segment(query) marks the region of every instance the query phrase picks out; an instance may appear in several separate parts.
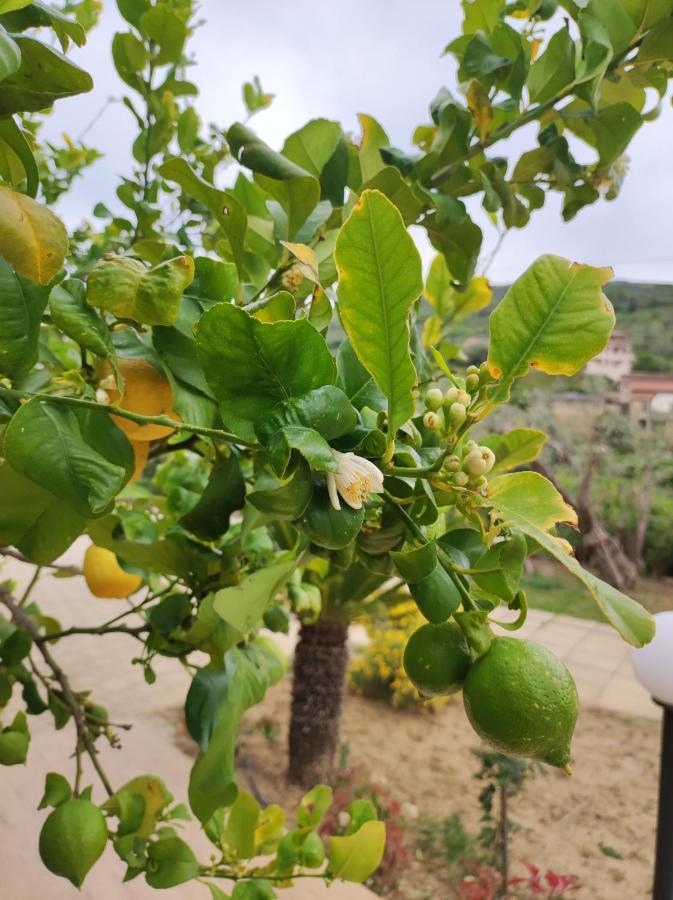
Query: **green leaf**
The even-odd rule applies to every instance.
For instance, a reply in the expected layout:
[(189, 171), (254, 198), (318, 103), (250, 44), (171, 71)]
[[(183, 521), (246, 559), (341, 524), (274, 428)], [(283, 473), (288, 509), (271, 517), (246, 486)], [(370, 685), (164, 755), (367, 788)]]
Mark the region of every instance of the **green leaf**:
[(335, 153), (342, 134), (341, 127), (338, 123), (323, 118), (309, 121), (305, 126), (293, 133), (286, 139), (281, 154), (305, 171), (319, 179), (325, 167)]
[(0, 0), (0, 16), (18, 10), (20, 10), (32, 3), (32, 0)]
[(190, 256), (175, 257), (149, 269), (140, 261), (129, 257), (116, 256), (102, 260), (91, 271), (88, 278), (87, 301), (90, 305), (104, 309), (121, 318), (131, 318), (143, 323), (153, 325), (171, 325), (177, 318), (183, 291), (191, 284), (194, 274), (194, 262)]
[(36, 285), (14, 273), (8, 263), (0, 257), (0, 375), (15, 378), (28, 371), (38, 360), (38, 339), (41, 319), (47, 303), (48, 291), (45, 287)]
[(318, 827), (324, 817), (332, 804), (333, 792), (330, 786), (322, 784), (318, 784), (303, 796), (297, 809), (296, 815), (297, 825), (301, 828), (313, 829)]
[(595, 114), (591, 111), (577, 112), (575, 103), (563, 109), (562, 116), (567, 128), (596, 149), (599, 155), (598, 162), (599, 166), (607, 166), (620, 156), (628, 146), (633, 136), (643, 123), (643, 118), (629, 102), (623, 102), (601, 107)]
[(264, 612), (282, 586), (296, 567), (296, 558), (283, 559), (262, 568), (243, 578), (239, 584), (224, 588), (216, 592), (214, 602), (214, 609), (223, 620), (243, 635), (250, 633), (258, 626)]
[(92, 517), (104, 514), (125, 483), (127, 474), (124, 468), (111, 462), (83, 441), (78, 418), (69, 408), (32, 399), (17, 412), (7, 427), (4, 443), (5, 456), (14, 469), (72, 506), (81, 516)]
[(221, 700), (215, 724), (207, 750), (200, 753), (192, 769), (189, 787), (189, 799), (192, 810), (202, 823), (207, 822), (218, 807), (232, 804), (238, 794), (234, 774), (234, 761), (236, 738), (240, 719), (247, 709), (261, 701), (267, 689), (278, 681), (285, 672), (285, 663), (281, 660), (278, 650), (272, 642), (259, 637), (241, 649), (235, 648), (226, 653), (225, 662), (228, 678), (228, 687)]
[(68, 248), (67, 232), (63, 224), (47, 207), (27, 196), (0, 186), (0, 253), (12, 266), (16, 273), (35, 283), (45, 285), (61, 270)]
[(357, 357), (374, 379), (388, 400), (388, 440), (391, 445), (397, 430), (413, 415), (414, 407), (412, 393), (416, 377), (409, 350), (409, 310), (422, 291), (422, 281), (420, 257), (397, 208), (379, 191), (364, 191), (341, 230), (336, 244), (335, 257), (339, 274), (339, 315)]
[(87, 520), (49, 492), (20, 475), (5, 462), (0, 465), (0, 496), (4, 497), (0, 508), (0, 544), (14, 545), (30, 560), (39, 565), (47, 565), (62, 554), (84, 530)]
[(277, 475), (282, 478), (285, 474), (290, 462), (292, 451), (296, 451), (301, 454), (313, 470), (323, 472), (338, 471), (338, 465), (329, 445), (319, 432), (314, 429), (300, 426), (285, 426), (272, 435), (267, 446), (267, 452), (272, 466)]
[(669, 60), (673, 54), (673, 19), (668, 19), (659, 23), (659, 24), (646, 34), (637, 56), (636, 60), (636, 64)]
[(472, 575), (473, 580), (486, 592), (494, 595), (509, 604), (513, 601), (518, 591), (527, 552), (527, 544), (525, 536), (520, 531), (514, 531), (510, 539), (492, 546), (477, 560), (474, 566), (475, 570), (497, 568), (501, 571), (482, 575)]
[(0, 116), (10, 115), (16, 112), (39, 111), (51, 106), (56, 100), (90, 91), (94, 85), (91, 76), (60, 53), (35, 39), (24, 35), (15, 35), (13, 39), (18, 46), (21, 53), (21, 67), (2, 81), (2, 90), (0, 94)]
[(359, 113), (358, 117), (362, 130), (362, 135), (358, 155), (362, 183), (366, 183), (375, 177), (386, 165), (382, 158), (380, 150), (390, 145), (390, 140), (387, 134), (378, 121), (371, 116)]
[(412, 189), (403, 178), (398, 169), (392, 166), (386, 166), (363, 185), (362, 190), (376, 190), (384, 194), (397, 208), (402, 216), (404, 222), (407, 226), (416, 222), (424, 206)]
[(277, 896), (271, 885), (268, 881), (261, 879), (253, 878), (248, 881), (241, 881), (237, 882), (231, 896), (233, 900), (274, 900)]
[(236, 159), (255, 173), (255, 181), (269, 194), (278, 201), (288, 216), (288, 238), (292, 240), (320, 200), (320, 183), (316, 177), (286, 157), (274, 151), (252, 131), (240, 123), (236, 123), (228, 130), (227, 139), (231, 150)]
[(437, 213), (432, 213), (424, 218), (422, 223), (434, 248), (444, 255), (448, 268), (455, 280), (462, 284), (467, 283), (473, 275), (482, 242), (482, 231), (465, 213), (455, 218), (445, 218)]
[(13, 38), (9, 35), (4, 27), (0, 24), (0, 82), (17, 71), (21, 64), (21, 53), (19, 47)]
[(4, 141), (19, 160), (24, 171), (26, 180), (26, 194), (32, 198), (36, 196), (39, 186), (39, 174), (37, 164), (32, 150), (26, 138), (23, 130), (19, 127), (14, 119), (10, 117), (8, 118), (0, 119), (0, 140)]
[(198, 861), (190, 847), (179, 837), (161, 837), (158, 841), (150, 843), (148, 849), (148, 865), (145, 875), (147, 883), (154, 888), (170, 888), (196, 878), (199, 874), (200, 869)]
[(654, 635), (655, 626), (652, 616), (637, 602), (584, 570), (573, 556), (567, 542), (548, 534), (548, 529), (558, 522), (576, 523), (576, 516), (553, 486), (538, 473), (525, 472), (498, 476), (489, 483), (489, 497), (497, 516), (504, 524), (516, 528), (535, 541), (582, 582), (589, 591), (606, 619), (629, 644), (639, 647), (649, 642)]
[(117, 6), (121, 14), (127, 22), (136, 27), (139, 27), (141, 17), (145, 12), (151, 8), (151, 0), (117, 0)]
[(258, 320), (265, 323), (269, 323), (284, 320), (290, 320), (294, 319), (296, 308), (296, 302), (294, 296), (287, 291), (283, 291), (278, 292), (267, 300), (265, 299), (264, 304), (256, 309), (252, 306), (249, 311)]
[[(11, 726), (0, 731), (0, 765), (10, 766), (26, 763), (30, 740), (30, 735), (26, 727), (25, 713), (19, 712)], [(17, 721), (22, 716), (21, 722)]]
[(198, 551), (191, 552), (188, 543), (178, 535), (169, 535), (162, 539), (151, 541), (131, 540), (126, 537), (120, 518), (114, 514), (89, 523), (88, 532), (95, 544), (113, 551), (117, 556), (129, 565), (138, 568), (191, 579), (201, 571), (203, 564), (199, 565), (199, 556)]
[(531, 103), (543, 103), (555, 96), (572, 83), (575, 77), (575, 45), (567, 27), (563, 27), (552, 36), (546, 49), (532, 65), (526, 81)]
[(70, 785), (65, 777), (59, 773), (49, 772), (46, 776), (43, 796), (38, 806), (38, 810), (49, 806), (54, 807), (67, 800), (71, 797), (72, 793)]
[(244, 246), (247, 224), (247, 216), (244, 208), (232, 193), (219, 190), (195, 173), (186, 161), (178, 157), (168, 158), (156, 171), (164, 178), (179, 185), (189, 196), (206, 206), (221, 226), (229, 243), (232, 255), (240, 277), (243, 277), (245, 271), (244, 256)]
[(214, 394), (219, 401), (224, 422), (244, 438), (254, 441), (255, 433), (252, 423), (272, 411), (279, 402), (301, 395), (336, 380), (335, 366), (324, 339), (305, 319), (262, 324), (242, 309), (229, 304), (219, 304), (203, 315), (199, 323), (196, 336), (200, 360)]
[(384, 823), (379, 821), (367, 821), (354, 834), (345, 836), (331, 836), (328, 853), (328, 872), (331, 877), (362, 884), (376, 871), (383, 857), (386, 832)]
[(247, 495), (247, 499), (256, 510), (282, 520), (291, 520), (301, 516), (306, 509), (312, 495), (312, 486), (309, 465), (302, 460), (284, 479), (279, 479), (276, 475), (265, 469), (258, 474), (251, 492)]
[(232, 513), (242, 508), (245, 502), (245, 485), (237, 456), (233, 454), (226, 458), (220, 458), (213, 467), (207, 484), (197, 504), (180, 519), (180, 524), (192, 533), (205, 540), (214, 541), (228, 530)]
[(245, 791), (239, 791), (238, 796), (230, 808), (221, 840), (228, 850), (238, 860), (250, 860), (255, 854), (255, 832), (260, 815), (260, 806), (256, 799), (249, 793)]
[(283, 401), (276, 406), (271, 413), (260, 418), (255, 424), (256, 434), (263, 443), (269, 443), (279, 430), (287, 426), (298, 426), (314, 429), (328, 441), (335, 439), (351, 431), (356, 425), (356, 412), (343, 390), (331, 384), (320, 387), (300, 396)]
[(185, 719), (188, 732), (203, 751), (207, 750), (217, 721), (219, 706), (226, 699), (230, 684), (230, 676), (226, 670), (205, 667), (198, 670), (193, 678), (185, 700)]
[(187, 36), (187, 28), (182, 18), (166, 5), (158, 5), (148, 10), (141, 15), (138, 24), (138, 28), (143, 36), (153, 42), (158, 50), (153, 57), (153, 62), (158, 65), (176, 64), (180, 62), (183, 46)]
[(488, 33), (492, 31), (500, 20), (501, 15), (505, 8), (505, 0), (462, 0), (462, 4), (464, 15), (462, 30), (464, 34), (472, 34), (479, 31)]
[(612, 277), (612, 270), (576, 264), (557, 256), (548, 255), (539, 258), (510, 288), (490, 318), (490, 342), (488, 360), (489, 371), (499, 382), (489, 393), (491, 406), (508, 399), (513, 381), (518, 377), (526, 374), (531, 367), (549, 374), (573, 375), (606, 346), (615, 322), (612, 306), (600, 288)]
[(110, 334), (105, 321), (86, 303), (86, 288), (83, 282), (76, 279), (66, 279), (52, 289), (49, 295), (49, 314), (55, 326), (74, 340), (82, 347), (100, 357), (114, 357), (114, 350)]
[(496, 456), (496, 461), (492, 471), (493, 475), (501, 473), (533, 461), (537, 458), (547, 439), (547, 435), (543, 432), (535, 429), (520, 428), (501, 435), (491, 435), (479, 440), (481, 444), (490, 448)]

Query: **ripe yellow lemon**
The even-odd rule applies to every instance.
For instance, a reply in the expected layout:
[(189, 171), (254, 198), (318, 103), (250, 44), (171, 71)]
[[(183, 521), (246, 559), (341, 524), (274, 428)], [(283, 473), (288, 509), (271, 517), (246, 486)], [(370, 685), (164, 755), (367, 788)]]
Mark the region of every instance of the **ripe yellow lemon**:
[[(165, 375), (145, 359), (119, 359), (118, 366), (124, 381), (124, 391), (122, 396), (114, 385), (112, 369), (107, 360), (103, 363), (100, 373), (100, 382), (107, 392), (111, 405), (146, 416), (155, 416), (166, 415), (176, 420), (180, 420), (172, 408), (173, 396), (171, 384)], [(124, 418), (113, 416), (114, 421), (127, 435), (132, 441), (152, 441), (169, 435), (175, 430), (167, 426), (151, 424), (141, 425)]]
[(128, 483), (136, 481), (142, 476), (149, 455), (150, 443), (147, 441), (142, 441), (130, 440), (133, 449), (135, 460), (135, 466), (134, 471)]
[(138, 575), (126, 572), (119, 564), (115, 555), (112, 551), (92, 544), (86, 551), (83, 566), (83, 572), (88, 588), (94, 596), (105, 599), (123, 599), (129, 596), (139, 589), (142, 583), (142, 578)]

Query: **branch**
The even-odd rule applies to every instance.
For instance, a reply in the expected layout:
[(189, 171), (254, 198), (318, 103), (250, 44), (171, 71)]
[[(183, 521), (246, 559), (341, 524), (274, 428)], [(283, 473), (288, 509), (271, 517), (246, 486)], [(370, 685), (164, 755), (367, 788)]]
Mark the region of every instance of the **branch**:
[(142, 634), (150, 630), (150, 625), (144, 625), (132, 628), (123, 625), (108, 627), (102, 626), (94, 627), (73, 627), (57, 632), (41, 636), (35, 639), (37, 645), (56, 641), (62, 638), (73, 635), (103, 635), (117, 633), (127, 634), (133, 637), (138, 637)]
[(68, 678), (57, 662), (44, 642), (34, 622), (15, 602), (11, 594), (5, 588), (0, 588), (0, 600), (10, 612), (15, 623), (29, 632), (44, 660), (51, 670), (55, 679), (60, 685), (64, 701), (71, 713), (76, 727), (78, 743), (84, 747), (108, 795), (113, 795), (113, 789), (98, 759), (97, 753), (88, 731), (85, 715), (75, 695)]
[[(43, 564), (41, 568), (47, 568), (74, 575), (81, 575), (82, 571), (77, 566), (71, 565), (66, 565), (55, 563)], [(27, 564), (34, 565), (34, 563), (18, 551), (7, 546), (0, 546), (0, 555), (10, 557)]]
[(0, 396), (4, 395), (16, 399), (37, 399), (41, 401), (95, 410), (126, 419), (141, 425), (148, 424), (160, 425), (171, 428), (176, 431), (183, 431), (249, 447), (253, 447), (256, 443), (245, 440), (234, 434), (221, 429), (210, 428), (180, 421), (165, 415), (159, 416), (146, 416), (117, 407), (79, 398), (21, 391), (0, 386)]

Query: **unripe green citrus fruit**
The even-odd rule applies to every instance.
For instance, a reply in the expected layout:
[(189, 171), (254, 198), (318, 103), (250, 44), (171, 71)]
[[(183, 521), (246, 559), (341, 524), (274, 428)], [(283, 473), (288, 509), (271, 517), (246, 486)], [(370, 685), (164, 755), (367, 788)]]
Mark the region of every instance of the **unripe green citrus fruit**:
[(545, 648), (536, 643), (516, 638), (500, 637), (494, 639), (489, 651), (472, 665), (464, 684), (464, 706), (474, 730), (497, 750), (508, 755), (532, 758), (569, 771), (570, 745), (578, 713), (578, 698), (575, 683), (566, 666)]
[(40, 835), (39, 844), (40, 857), (45, 865), (52, 873), (66, 878), (79, 888), (82, 884), (88, 872), (104, 851), (108, 836), (105, 819), (99, 808), (89, 801), (81, 798), (74, 798), (66, 801), (54, 809), (44, 822)]
[(471, 661), (468, 645), (460, 628), (452, 622), (445, 622), (439, 625), (427, 624), (422, 626), (410, 637), (404, 652), (403, 665), (408, 677), (421, 693), (427, 696), (447, 695), (460, 690), (469, 668)]

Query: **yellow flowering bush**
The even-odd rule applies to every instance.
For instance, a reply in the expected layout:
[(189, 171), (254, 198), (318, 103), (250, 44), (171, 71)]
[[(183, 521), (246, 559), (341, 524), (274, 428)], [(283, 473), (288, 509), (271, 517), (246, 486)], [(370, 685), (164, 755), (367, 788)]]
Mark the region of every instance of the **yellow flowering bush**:
[(380, 613), (367, 619), (365, 623), (369, 642), (359, 648), (351, 663), (348, 677), (349, 687), (354, 693), (374, 699), (384, 700), (396, 708), (435, 709), (445, 704), (449, 698), (441, 697), (428, 700), (421, 695), (406, 675), (402, 664), (404, 648), (411, 634), (425, 622), (415, 603), (410, 599), (399, 603)]

